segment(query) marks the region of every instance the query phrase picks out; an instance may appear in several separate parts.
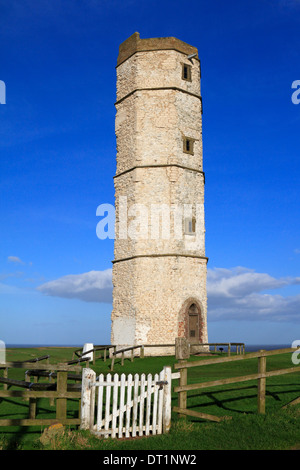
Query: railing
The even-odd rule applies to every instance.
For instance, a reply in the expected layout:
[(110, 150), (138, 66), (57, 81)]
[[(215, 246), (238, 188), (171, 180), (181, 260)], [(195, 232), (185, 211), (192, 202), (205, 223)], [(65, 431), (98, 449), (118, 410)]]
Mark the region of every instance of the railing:
[(112, 354), (111, 371), (113, 371), (114, 367), (115, 359), (118, 354), (121, 354), (121, 363), (122, 367), (124, 365), (125, 353), (131, 351), (131, 362), (133, 362), (134, 358), (134, 350), (136, 349), (140, 349), (140, 358), (144, 358), (144, 346), (142, 345), (136, 345), (138, 346), (133, 346), (126, 348), (121, 349), (117, 351), (114, 351)]
[(223, 346), (227, 348), (228, 357), (229, 355), (230, 357), (232, 351), (232, 347), (236, 347), (236, 354), (245, 354), (245, 343), (239, 343), (231, 342), (229, 343), (190, 343), (191, 350), (191, 354), (193, 354), (193, 351), (192, 353), (193, 348), (201, 347), (203, 346), (214, 347), (214, 353), (217, 353), (217, 347), (219, 347), (219, 351), (220, 349), (222, 354), (223, 350)]
[[(80, 348), (74, 351), (73, 350), (73, 354), (72, 359), (74, 360), (76, 356), (80, 358), (84, 357), (91, 353), (93, 354), (93, 361), (94, 366), (95, 364), (96, 359), (102, 359), (101, 352), (103, 352), (103, 359), (105, 363), (108, 356), (109, 358), (110, 354), (110, 349), (113, 349), (113, 352), (117, 351), (116, 350), (116, 346), (114, 345), (96, 345), (91, 349), (83, 352), (83, 348)], [(100, 350), (100, 354), (97, 358), (96, 356), (96, 352)], [(89, 367), (88, 364), (87, 367)]]
[[(67, 418), (67, 399), (81, 399), (81, 384), (68, 384), (68, 372), (81, 372), (81, 367), (73, 367), (63, 364), (51, 365), (47, 364), (34, 364), (31, 362), (7, 362), (4, 364), (0, 364), (0, 369), (8, 370), (9, 369), (26, 369), (32, 373), (44, 371), (48, 373), (56, 371), (57, 383), (33, 383), (28, 381), (28, 373), (25, 381), (10, 379), (6, 377), (0, 378), (0, 382), (6, 386), (6, 390), (0, 390), (0, 398), (8, 397), (29, 399), (29, 417), (24, 419), (0, 419), (0, 426), (23, 426), (50, 425), (59, 422), (63, 424), (74, 425), (80, 424), (80, 416), (77, 418)], [(36, 418), (37, 402), (38, 398), (48, 398), (52, 400), (56, 399), (56, 418), (42, 419)], [(7, 390), (7, 386), (15, 386), (28, 390)]]
[[(46, 363), (49, 364), (49, 361), (50, 355), (45, 355), (43, 356), (38, 357), (31, 359), (29, 359), (25, 361), (19, 361), (19, 363), (34, 363), (46, 360)], [(3, 371), (3, 378), (8, 378), (8, 372), (9, 368), (4, 366), (5, 367), (1, 367), (0, 365), (0, 369), (4, 370)], [(4, 390), (7, 390), (8, 384), (5, 384), (4, 382)]]
[[(183, 416), (187, 415), (214, 421), (220, 421), (227, 418), (210, 415), (187, 409), (187, 392), (193, 390), (200, 390), (212, 387), (254, 380), (258, 380), (257, 401), (258, 413), (265, 413), (266, 378), (291, 373), (300, 372), (300, 366), (286, 368), (278, 370), (274, 370), (267, 372), (266, 367), (266, 358), (270, 356), (287, 353), (294, 352), (295, 348), (282, 349), (267, 351), (263, 350), (245, 355), (238, 355), (233, 357), (229, 357), (189, 362), (185, 359), (181, 359), (174, 366), (175, 370), (180, 370), (179, 386), (175, 387), (174, 391), (178, 393), (178, 407), (173, 407), (173, 410)], [(195, 367), (246, 360), (258, 357), (258, 372), (254, 374), (199, 383), (188, 384), (188, 370)], [(300, 398), (293, 401), (293, 404), (299, 402)]]

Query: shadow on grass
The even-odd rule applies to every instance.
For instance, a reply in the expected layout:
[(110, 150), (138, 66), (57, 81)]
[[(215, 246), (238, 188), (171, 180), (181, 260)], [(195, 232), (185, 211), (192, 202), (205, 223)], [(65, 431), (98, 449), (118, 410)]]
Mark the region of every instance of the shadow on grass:
[[(248, 400), (255, 400), (257, 397), (257, 385), (252, 385), (243, 387), (218, 390), (201, 392), (188, 395), (188, 409), (203, 409), (212, 407), (216, 407), (237, 414), (255, 414), (257, 413), (256, 409), (250, 410), (242, 409), (242, 405), (239, 410), (229, 405), (238, 402), (242, 402)], [(266, 392), (266, 398), (269, 397), (273, 398), (276, 402), (281, 402), (283, 407), (286, 403), (282, 399), (287, 394), (296, 393), (298, 392), (300, 397), (300, 389), (299, 384), (293, 383), (289, 384), (278, 384), (268, 385)], [(195, 399), (204, 399), (209, 399), (209, 402), (195, 403)], [(236, 393), (236, 396), (227, 397), (219, 397), (227, 393)], [(288, 388), (288, 390), (273, 390), (277, 387), (282, 388)], [(173, 397), (171, 401), (177, 402), (177, 397)], [(290, 387), (296, 387), (293, 389)]]

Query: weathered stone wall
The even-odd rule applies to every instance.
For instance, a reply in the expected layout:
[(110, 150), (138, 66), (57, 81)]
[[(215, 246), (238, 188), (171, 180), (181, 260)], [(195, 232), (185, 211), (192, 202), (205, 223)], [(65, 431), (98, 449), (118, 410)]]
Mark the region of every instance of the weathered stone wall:
[[(186, 336), (188, 331), (186, 310), (192, 302), (196, 303), (201, 311), (200, 326), (200, 340), (207, 343), (206, 314), (207, 310), (204, 205), (204, 177), (202, 161), (202, 105), (200, 93), (200, 64), (198, 57), (188, 60), (187, 54), (197, 53), (197, 49), (173, 38), (140, 39), (137, 33), (121, 45), (117, 70), (116, 134), (117, 138), (117, 167), (115, 179), (116, 231), (113, 271), (113, 281), (112, 344), (122, 345), (143, 344), (164, 344), (174, 343), (177, 336)], [(196, 218), (196, 235), (187, 235), (184, 231), (185, 223), (180, 213), (187, 204), (193, 205), (191, 216)], [(194, 140), (194, 153), (190, 154), (183, 151), (184, 136)], [(156, 210), (169, 208), (169, 226), (165, 224), (167, 211), (162, 219), (153, 213), (153, 206)], [(182, 63), (191, 66), (191, 81), (182, 79)], [(178, 220), (181, 220), (182, 236), (178, 238)], [(140, 203), (145, 208), (142, 219), (138, 210)], [(179, 219), (174, 218), (174, 209), (179, 208)], [(146, 354), (154, 354), (159, 351), (145, 349)]]
[[(206, 286), (206, 261), (192, 257), (170, 256), (163, 257), (152, 257), (138, 258), (114, 264), (114, 284), (117, 288), (114, 297), (114, 308), (112, 344), (166, 344), (175, 343), (175, 338), (186, 336), (186, 319), (182, 304), (196, 300), (200, 305), (202, 314), (200, 327), (201, 331), (201, 342), (207, 342), (207, 334), (206, 313), (207, 309)], [(124, 329), (125, 322), (133, 328), (127, 340)], [(145, 353), (151, 353), (151, 350), (146, 350)], [(123, 337), (123, 341), (119, 340)]]

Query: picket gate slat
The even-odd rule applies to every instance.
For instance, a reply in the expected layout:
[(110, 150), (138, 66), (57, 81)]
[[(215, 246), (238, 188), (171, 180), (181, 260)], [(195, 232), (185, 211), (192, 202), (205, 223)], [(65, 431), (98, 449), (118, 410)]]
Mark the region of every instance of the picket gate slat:
[[(103, 424), (102, 418), (103, 416), (103, 391), (104, 391), (103, 387), (96, 387), (98, 388), (98, 392), (97, 411), (97, 418), (96, 429), (98, 433), (102, 428)], [(104, 381), (104, 377), (103, 374), (100, 374), (99, 379), (100, 383)]]
[[(106, 386), (106, 394), (105, 413), (105, 423), (104, 427), (105, 431), (108, 431), (109, 429), (109, 425), (110, 419), (109, 421), (110, 410), (110, 406), (111, 388), (111, 384), (110, 384)], [(110, 382), (111, 382), (111, 374), (108, 374), (107, 377), (107, 381)], [(105, 437), (108, 437), (108, 433), (105, 433)]]
[(150, 433), (150, 422), (151, 402), (151, 391), (152, 379), (152, 375), (150, 374), (148, 374), (147, 381), (147, 391), (146, 410), (146, 419), (145, 430), (145, 434), (147, 437)]
[[(163, 389), (159, 389), (158, 392), (158, 426), (157, 433), (160, 434), (162, 433), (162, 420), (163, 402)], [(164, 371), (161, 371), (159, 375), (159, 381), (162, 381), (164, 377)]]
[(119, 383), (119, 378), (118, 374), (115, 374), (114, 379), (113, 398), (112, 420), (112, 436), (113, 438), (116, 436), (116, 432), (117, 412), (118, 397)]
[(143, 435), (144, 414), (144, 410), (145, 390), (145, 374), (143, 374), (141, 375), (140, 396), (139, 416), (139, 429), (138, 427), (139, 436)]
[[(165, 375), (164, 370), (157, 375), (147, 374), (136, 375), (129, 374), (127, 380), (125, 375), (109, 374), (105, 377), (101, 373), (95, 382), (90, 382), (89, 387), (95, 387), (91, 394), (90, 413), (91, 417), (90, 430), (97, 434), (104, 435), (104, 437), (121, 438), (125, 436), (126, 438), (154, 434), (161, 434), (164, 430), (164, 416), (166, 413), (164, 404), (171, 408), (171, 400), (169, 395), (167, 401), (164, 392), (164, 385), (160, 383), (165, 380)], [(165, 388), (168, 394), (171, 387)], [(168, 380), (171, 380), (171, 372), (168, 376)], [(170, 416), (171, 409), (168, 411)]]
[(132, 432), (132, 436), (135, 437), (136, 437), (137, 427), (138, 407), (138, 400), (139, 382), (139, 378), (138, 374), (135, 374), (134, 379), (134, 391), (133, 410), (133, 417)]
[(123, 424), (124, 410), (125, 390), (125, 374), (122, 374), (121, 377), (120, 397), (119, 417), (119, 429), (118, 436), (120, 439), (123, 435)]
[[(153, 408), (152, 427), (152, 433), (154, 436), (157, 432), (157, 422), (158, 404), (158, 387), (155, 387), (154, 391)], [(157, 383), (159, 379), (159, 378), (158, 374), (155, 374), (154, 378), (154, 382)]]
[(128, 377), (127, 386), (127, 396), (126, 415), (126, 422), (125, 433), (125, 437), (130, 437), (130, 423), (131, 405), (132, 385), (132, 376), (131, 373)]

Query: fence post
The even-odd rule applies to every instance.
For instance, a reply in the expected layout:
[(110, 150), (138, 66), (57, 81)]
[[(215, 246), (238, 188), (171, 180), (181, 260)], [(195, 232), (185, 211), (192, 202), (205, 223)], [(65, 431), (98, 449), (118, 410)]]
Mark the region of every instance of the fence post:
[[(265, 412), (265, 402), (266, 382), (266, 378), (264, 377), (258, 379), (258, 396), (257, 394), (258, 402), (258, 413), (264, 414)], [(265, 374), (266, 372), (266, 357), (261, 355), (258, 359), (258, 373), (261, 374)], [(261, 354), (262, 353), (266, 352), (264, 350), (260, 350)]]
[(165, 366), (164, 369), (164, 381), (166, 381), (166, 384), (164, 386), (163, 407), (163, 433), (165, 433), (169, 432), (171, 424), (171, 388), (172, 376), (171, 367), (169, 366)]
[(93, 426), (95, 402), (95, 387), (90, 387), (90, 383), (95, 382), (96, 380), (96, 374), (93, 370), (88, 368), (84, 368), (82, 374), (82, 379), (81, 402), (81, 420), (80, 429), (89, 429)]
[[(8, 378), (8, 368), (4, 368), (3, 373), (3, 378)], [(5, 383), (3, 389), (6, 390), (8, 390), (8, 385), (6, 384)]]
[(67, 409), (67, 400), (65, 397), (65, 395), (67, 391), (67, 384), (68, 372), (66, 371), (58, 371), (57, 374), (57, 389), (56, 410), (56, 417), (58, 420), (62, 420), (66, 419)]
[[(49, 404), (50, 406), (54, 406), (55, 404), (55, 400), (52, 396), (49, 400)], [(52, 376), (52, 371), (49, 375), (49, 383), (54, 383), (54, 378)]]
[[(189, 344), (186, 338), (175, 338), (175, 349), (176, 357), (180, 364), (185, 364), (190, 356), (190, 351)], [(180, 391), (178, 397), (178, 404), (179, 408), (186, 409), (187, 405), (187, 391)], [(187, 386), (187, 368), (180, 369), (180, 373), (179, 386)], [(179, 417), (186, 418), (186, 415), (179, 414)]]
[(228, 356), (231, 356), (231, 345), (232, 344), (228, 343)]

